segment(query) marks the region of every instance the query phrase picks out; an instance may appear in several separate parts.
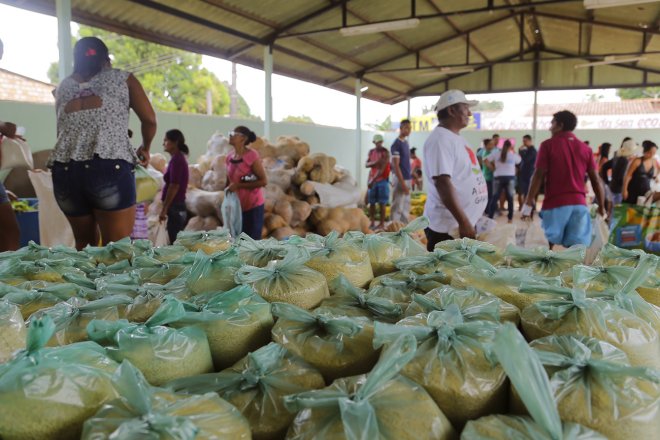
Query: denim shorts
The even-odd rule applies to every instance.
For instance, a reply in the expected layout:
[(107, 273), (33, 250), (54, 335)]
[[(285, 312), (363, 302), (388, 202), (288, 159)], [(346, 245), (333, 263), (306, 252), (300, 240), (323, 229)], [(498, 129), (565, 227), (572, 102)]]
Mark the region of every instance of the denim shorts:
[(105, 211), (115, 211), (128, 208), (136, 204), (136, 193), (134, 169), (134, 165), (124, 160), (116, 159), (103, 159), (96, 156), (90, 161), (70, 161), (66, 163), (55, 162), (52, 167), (52, 174), (55, 200), (66, 216), (77, 217), (91, 215), (94, 210)]
[(2, 182), (0, 182), (0, 205), (5, 204), (10, 202), (4, 186)]
[(385, 205), (389, 203), (390, 192), (389, 191), (389, 184), (388, 180), (382, 180), (373, 184), (371, 188), (368, 191), (368, 200), (369, 204), (380, 204)]
[(589, 210), (586, 205), (569, 205), (541, 211), (542, 224), (546, 237), (550, 243), (559, 244), (565, 247), (569, 247), (577, 244), (590, 245), (592, 237), (592, 225)]

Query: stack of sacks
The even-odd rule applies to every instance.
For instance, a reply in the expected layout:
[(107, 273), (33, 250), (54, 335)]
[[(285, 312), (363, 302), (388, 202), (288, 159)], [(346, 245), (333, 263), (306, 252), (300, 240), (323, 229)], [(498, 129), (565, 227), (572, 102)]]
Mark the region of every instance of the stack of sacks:
[[(469, 421), (461, 434), (461, 440), (499, 440), (522, 439), (551, 440), (561, 439), (566, 440), (605, 440), (607, 437), (582, 425), (571, 422), (572, 418), (561, 417), (553, 395), (555, 384), (550, 382), (539, 359), (512, 324), (506, 324), (497, 332), (493, 348), (501, 365), (531, 416), (491, 415)], [(581, 381), (574, 381), (575, 387), (579, 388), (583, 386)], [(586, 411), (590, 410), (587, 396), (587, 405), (581, 409)], [(610, 437), (618, 439), (630, 438), (625, 435), (621, 437)], [(631, 438), (645, 438), (632, 436)], [(591, 395), (585, 391), (586, 395)]]
[(181, 392), (200, 394), (212, 391), (239, 409), (249, 422), (253, 440), (273, 440), (283, 438), (294, 417), (284, 406), (283, 398), (288, 395), (325, 387), (324, 380), (320, 373), (300, 358), (292, 354), (279, 344), (271, 343), (249, 354), (231, 367), (218, 373), (208, 374), (179, 379), (168, 384), (168, 388)]
[(377, 364), (368, 374), (337, 379), (330, 386), (323, 389), (305, 392), (288, 396), (284, 399), (286, 407), (297, 414), (287, 434), (289, 440), (371, 439), (394, 440), (416, 440), (420, 439), (441, 440), (455, 439), (456, 433), (447, 418), (423, 388), (398, 373), (415, 354), (416, 341), (412, 335), (405, 335), (385, 350)]
[(404, 334), (414, 336), (418, 345), (415, 355), (401, 370), (401, 374), (424, 387), (455, 428), (462, 428), (468, 420), (500, 412), (507, 405), (508, 387), (504, 371), (492, 358), (490, 351), (496, 331), (501, 325), (495, 319), (497, 315), (492, 315), (488, 321), (475, 320), (465, 321), (457, 305), (452, 303), (445, 311), (434, 311), (405, 318), (395, 325), (375, 322), (374, 345), (378, 347), (384, 344), (391, 344)]
[(194, 439), (228, 439), (247, 440), (251, 438), (249, 424), (236, 408), (213, 393), (194, 396), (185, 396), (169, 392), (149, 385), (142, 374), (126, 360), (117, 370), (113, 377), (113, 383), (119, 393), (119, 397), (107, 403), (91, 418), (84, 423), (81, 440), (116, 439)]

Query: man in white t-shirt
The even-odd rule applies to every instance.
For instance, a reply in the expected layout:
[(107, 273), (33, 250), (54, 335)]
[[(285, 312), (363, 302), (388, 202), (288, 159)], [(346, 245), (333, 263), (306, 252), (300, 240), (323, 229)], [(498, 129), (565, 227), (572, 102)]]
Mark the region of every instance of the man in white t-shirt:
[(428, 240), (427, 249), (432, 252), (437, 242), (462, 237), (476, 238), (475, 225), (484, 212), (488, 201), (487, 185), (475, 153), (469, 146), (467, 141), (460, 135), (460, 130), (468, 125), (471, 114), (470, 108), (478, 102), (466, 100), (465, 94), (459, 90), (449, 90), (442, 94), (435, 108), (440, 123), (426, 140), (423, 149), (423, 172), (428, 192), (424, 213), (429, 219), (430, 225), (425, 231)]

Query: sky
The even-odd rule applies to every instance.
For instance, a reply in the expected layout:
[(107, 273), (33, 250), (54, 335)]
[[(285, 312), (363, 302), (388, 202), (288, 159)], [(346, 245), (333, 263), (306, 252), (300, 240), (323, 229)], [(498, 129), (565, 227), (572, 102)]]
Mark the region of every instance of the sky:
[[(57, 38), (57, 23), (56, 18), (0, 4), (0, 37), (4, 44), (4, 56), (0, 63), (1, 68), (43, 81), (48, 81), (47, 72), (50, 64), (58, 59)], [(310, 116), (315, 123), (346, 128), (356, 128), (356, 96), (279, 75), (273, 75), (272, 82), (273, 108), (273, 120), (278, 121), (288, 116)], [(246, 100), (253, 114), (264, 118), (264, 103), (265, 75), (263, 71), (245, 66), (237, 65), (237, 89)], [(407, 103), (403, 102), (392, 106), (365, 99), (361, 99), (362, 125), (377, 124), (391, 116), (393, 122), (407, 117)], [(603, 95), (602, 100), (618, 100), (614, 89), (603, 90), (538, 92), (538, 103), (564, 103), (586, 101), (590, 94)], [(469, 95), (469, 99), (505, 101), (505, 108), (527, 107), (533, 104), (533, 92), (519, 92), (482, 95)], [(203, 55), (203, 65), (224, 81), (231, 82), (231, 62)], [(411, 100), (411, 116), (421, 115), (423, 107), (433, 105), (438, 97), (419, 97)], [(72, 22), (72, 33), (76, 35), (77, 25)], [(35, 28), (39, 30), (36, 38)]]

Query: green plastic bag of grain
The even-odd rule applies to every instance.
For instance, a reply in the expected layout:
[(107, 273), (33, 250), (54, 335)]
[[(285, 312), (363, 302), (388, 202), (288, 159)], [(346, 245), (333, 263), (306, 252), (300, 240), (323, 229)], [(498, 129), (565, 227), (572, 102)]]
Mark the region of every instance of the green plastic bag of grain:
[(4, 252), (0, 253), (0, 261), (10, 258), (18, 258), (23, 261), (33, 261), (45, 259), (73, 258), (82, 261), (86, 260), (91, 261), (91, 259), (85, 254), (67, 246), (59, 245), (51, 247), (40, 245), (33, 241), (29, 241), (28, 245), (16, 251)]
[(168, 388), (178, 392), (201, 393), (212, 391), (216, 392), (223, 398), (240, 410), (249, 422), (254, 440), (271, 440), (282, 439), (294, 418), (294, 414), (289, 413), (284, 406), (283, 398), (288, 395), (323, 388), (325, 384), (322, 375), (300, 358), (292, 354), (279, 344), (271, 343), (246, 356), (233, 366), (220, 372), (178, 379), (168, 384)]
[(541, 301), (531, 305), (522, 311), (521, 320), (523, 332), (529, 341), (552, 335), (574, 334), (592, 337), (608, 342), (622, 350), (627, 354), (632, 365), (660, 368), (660, 342), (659, 335), (649, 323), (632, 313), (604, 299), (588, 298), (583, 290), (576, 288), (570, 289), (531, 284), (521, 286), (522, 291), (545, 291), (555, 289), (561, 292), (570, 292), (570, 297), (548, 301)]
[(180, 329), (165, 327), (166, 324), (180, 320), (185, 314), (185, 310), (181, 302), (168, 299), (145, 324), (132, 324), (125, 320), (112, 321), (92, 320), (86, 328), (90, 339), (104, 345), (109, 356), (119, 362), (127, 360), (140, 369), (150, 383), (155, 386), (162, 385), (176, 378), (205, 373), (213, 371), (213, 364), (206, 334), (198, 327), (187, 327)]
[(463, 250), (479, 256), (493, 265), (499, 265), (504, 264), (504, 256), (501, 249), (492, 244), (468, 238), (459, 238), (461, 239), (447, 240), (439, 242), (435, 245), (435, 250), (440, 249), (447, 251)]
[(211, 255), (228, 250), (231, 246), (231, 238), (228, 231), (224, 229), (220, 230), (206, 231), (182, 231), (177, 234), (177, 238), (173, 244), (183, 246), (190, 250), (196, 252), (200, 250), (209, 255)]
[(35, 312), (28, 321), (29, 326), (35, 320), (47, 315), (52, 318), (56, 326), (55, 334), (48, 344), (50, 346), (65, 345), (77, 342), (88, 340), (87, 326), (93, 319), (101, 319), (110, 321), (119, 319), (119, 308), (128, 304), (132, 303), (132, 298), (122, 295), (115, 295), (92, 301), (88, 301), (80, 298), (72, 298), (64, 302), (59, 303), (52, 307)]
[(403, 314), (408, 317), (423, 313), (429, 313), (433, 311), (443, 311), (453, 304), (458, 307), (465, 321), (485, 320), (490, 321), (508, 321), (518, 325), (520, 311), (514, 306), (494, 296), (471, 288), (463, 290), (448, 286), (444, 286), (432, 290), (425, 295), (413, 294), (412, 301)]
[(468, 422), (461, 435), (461, 440), (501, 440), (520, 439), (543, 440), (605, 440), (606, 438), (597, 432), (578, 424), (567, 422), (562, 422), (553, 395), (550, 382), (538, 358), (512, 324), (506, 324), (498, 330), (495, 339), (493, 349), (512, 384), (519, 393), (531, 416), (492, 415)]
[(427, 253), (425, 246), (413, 238), (411, 234), (421, 231), (429, 226), (428, 218), (422, 216), (415, 219), (396, 232), (381, 232), (376, 235), (388, 239), (403, 251), (402, 257), (423, 255)]
[(187, 278), (187, 285), (194, 294), (200, 294), (209, 292), (226, 291), (231, 289), (237, 285), (234, 279), (237, 271), (244, 264), (238, 257), (238, 252), (234, 247), (225, 251), (209, 255), (201, 250), (197, 252), (195, 259), (189, 273), (184, 274)]
[(660, 370), (647, 368), (631, 367), (627, 362), (625, 354), (608, 343), (596, 339), (571, 335), (553, 336), (533, 341), (531, 345), (550, 375), (550, 382), (558, 407), (560, 416), (564, 420), (581, 424), (598, 431), (610, 439), (647, 439), (656, 438), (660, 432)]
[(116, 242), (112, 242), (100, 247), (91, 246), (89, 245), (83, 249), (83, 252), (93, 258), (97, 263), (109, 266), (123, 260), (130, 260), (136, 253), (130, 238), (127, 237)]
[(375, 234), (367, 234), (357, 231), (349, 231), (344, 236), (345, 239), (353, 243), (368, 253), (374, 276), (380, 276), (397, 270), (394, 264), (394, 260), (401, 258), (404, 254), (404, 250), (393, 241), (385, 237)]
[(361, 316), (376, 320), (388, 322), (395, 322), (400, 319), (403, 311), (401, 306), (388, 299), (367, 294), (365, 290), (355, 287), (341, 274), (330, 283), (330, 289), (333, 294), (330, 298), (325, 299), (315, 310), (317, 312), (327, 312), (334, 315), (339, 316), (345, 315), (351, 317)]
[(84, 423), (81, 440), (126, 440), (149, 439), (204, 440), (219, 440), (250, 439), (250, 429), (246, 420), (235, 407), (220, 398), (214, 393), (192, 396), (179, 395), (149, 385), (142, 374), (129, 361), (124, 361), (113, 376), (113, 382), (120, 394), (118, 398), (107, 403), (91, 418)]
[(374, 277), (368, 253), (350, 241), (340, 238), (337, 232), (333, 231), (325, 237), (314, 234), (309, 234), (304, 240), (313, 243), (315, 246), (309, 248), (311, 257), (307, 262), (306, 265), (324, 275), (329, 283), (342, 273), (354, 286), (365, 288)]
[(14, 305), (18, 306), (24, 320), (26, 320), (34, 313), (40, 310), (52, 307), (62, 301), (60, 299), (49, 293), (31, 290), (29, 291), (18, 289), (14, 291), (7, 292), (0, 296), (3, 299)]
[(146, 255), (165, 263), (170, 263), (174, 261), (182, 258), (191, 252), (186, 247), (179, 245), (169, 245), (171, 246), (156, 247), (152, 248)]
[[(147, 283), (141, 286), (133, 288), (135, 295), (131, 304), (126, 305), (123, 311), (120, 307), (120, 318), (124, 318), (131, 322), (140, 323), (146, 322), (160, 307), (167, 297), (171, 297), (183, 301), (190, 299), (190, 293), (185, 284), (185, 280), (181, 279), (176, 279), (165, 285)], [(113, 285), (115, 286), (108, 286), (104, 292), (108, 294), (114, 294), (126, 292), (127, 286)]]
[(386, 348), (377, 364), (369, 374), (337, 379), (328, 387), (284, 397), (285, 407), (297, 414), (286, 436), (286, 440), (352, 440), (371, 439), (394, 440), (448, 440), (456, 438), (455, 431), (443, 413), (422, 387), (398, 373), (415, 354), (416, 340), (412, 335), (405, 335)]
[(428, 314), (421, 314), (403, 319), (395, 325), (376, 322), (374, 333), (374, 346), (379, 347), (385, 344), (391, 344), (400, 336), (409, 334), (415, 337), (418, 345), (415, 355), (401, 370), (402, 375), (423, 386), (455, 428), (462, 428), (468, 420), (500, 412), (507, 405), (508, 387), (505, 374), (501, 367), (491, 359), (490, 346), (493, 341), (495, 333), (500, 324), (493, 321), (464, 321), (458, 306), (452, 303), (445, 311), (433, 311)]
[(84, 272), (72, 266), (73, 259), (59, 260), (21, 261), (18, 259), (9, 259), (0, 263), (0, 281), (14, 286), (27, 281), (42, 281), (54, 283), (65, 282), (64, 274), (73, 274), (81, 276), (85, 276)]
[(634, 269), (633, 267), (625, 266), (592, 266), (578, 265), (561, 273), (562, 284), (568, 287), (578, 287), (588, 291), (601, 291), (622, 288), (630, 277)]
[(107, 401), (117, 396), (111, 378), (118, 365), (106, 356), (103, 348), (92, 342), (83, 342), (55, 348), (44, 348), (47, 341), (51, 339), (55, 326), (51, 319), (47, 316), (40, 320), (36, 320), (29, 326), (25, 351), (20, 351), (8, 362), (0, 365), (0, 437), (4, 440), (36, 439), (43, 440), (79, 440), (84, 421), (90, 417)]
[(561, 251), (554, 251), (541, 247), (534, 249), (525, 249), (510, 245), (506, 249), (504, 255), (509, 259), (511, 267), (519, 267), (528, 268), (538, 275), (552, 277), (559, 276), (561, 272), (569, 269), (578, 264), (583, 264), (585, 259), (586, 251), (586, 247), (582, 245), (576, 245)]
[(301, 248), (289, 248), (283, 260), (271, 260), (266, 267), (244, 266), (237, 271), (235, 279), (237, 283), (251, 286), (261, 297), (270, 302), (284, 302), (308, 309), (314, 308), (325, 298), (329, 296), (328, 284), (324, 275), (304, 265), (311, 257), (306, 250)]
[(593, 264), (597, 266), (606, 266), (619, 265), (633, 267), (637, 266), (639, 259), (646, 253), (640, 249), (628, 249), (620, 248), (610, 243), (606, 243), (598, 254)]
[(24, 349), (27, 333), (25, 323), (19, 309), (16, 305), (12, 304), (5, 300), (0, 300), (0, 364), (9, 360), (17, 350)]
[(180, 264), (162, 262), (152, 257), (142, 255), (133, 259), (132, 264), (139, 277), (140, 284), (149, 283), (162, 284), (166, 284), (181, 274), (187, 267), (186, 265)]
[(450, 283), (456, 269), (461, 267), (468, 266), (490, 270), (495, 270), (494, 266), (489, 263), (477, 255), (465, 250), (448, 251), (441, 249), (435, 249), (433, 252), (420, 256), (407, 257), (399, 259), (394, 262), (396, 267), (400, 270), (411, 270), (419, 274), (428, 274), (438, 272), (445, 274), (447, 279), (447, 283)]
[(280, 260), (286, 252), (286, 245), (273, 238), (269, 238), (257, 241), (253, 239), (245, 233), (241, 233), (238, 238), (236, 245), (238, 249), (239, 258), (246, 264), (251, 266), (262, 267), (266, 266), (271, 260)]
[(557, 277), (543, 277), (535, 274), (528, 269), (518, 268), (498, 268), (494, 270), (481, 269), (468, 266), (456, 269), (450, 285), (462, 289), (473, 288), (496, 296), (502, 300), (517, 307), (521, 311), (529, 305), (539, 301), (557, 299), (557, 293), (540, 291), (534, 293), (521, 292), (519, 288), (522, 282), (534, 282), (557, 286), (561, 286), (561, 279)]
[(272, 330), (273, 341), (277, 342), (293, 353), (301, 357), (307, 362), (320, 371), (328, 382), (340, 377), (366, 373), (373, 367), (378, 358), (379, 350), (374, 349), (372, 345), (373, 335), (373, 327), (368, 319), (359, 317), (353, 318), (332, 315), (325, 312), (310, 312), (295, 306), (284, 303), (272, 303), (271, 308), (273, 316), (278, 318)]
[(655, 262), (655, 269), (649, 275), (648, 279), (641, 285), (637, 287), (637, 290), (644, 299), (653, 304), (660, 307), (660, 260), (659, 256), (647, 254), (641, 250), (631, 249), (622, 249), (608, 243), (601, 251), (596, 261), (601, 264), (619, 265), (631, 267), (636, 267), (643, 258), (649, 259)]
[(399, 305), (405, 309), (411, 302), (413, 293), (424, 294), (436, 288), (443, 286), (448, 278), (441, 272), (436, 272), (428, 274), (418, 274), (410, 270), (405, 270), (392, 273), (374, 279), (367, 293), (370, 295), (388, 299)]
[(248, 353), (261, 347), (269, 342), (273, 321), (269, 303), (259, 296), (249, 286), (239, 286), (227, 292), (215, 294), (208, 302), (198, 307), (196, 311), (187, 311), (181, 319), (170, 324), (175, 327), (194, 325), (199, 327), (206, 333), (216, 371), (229, 367), (242, 358)]

